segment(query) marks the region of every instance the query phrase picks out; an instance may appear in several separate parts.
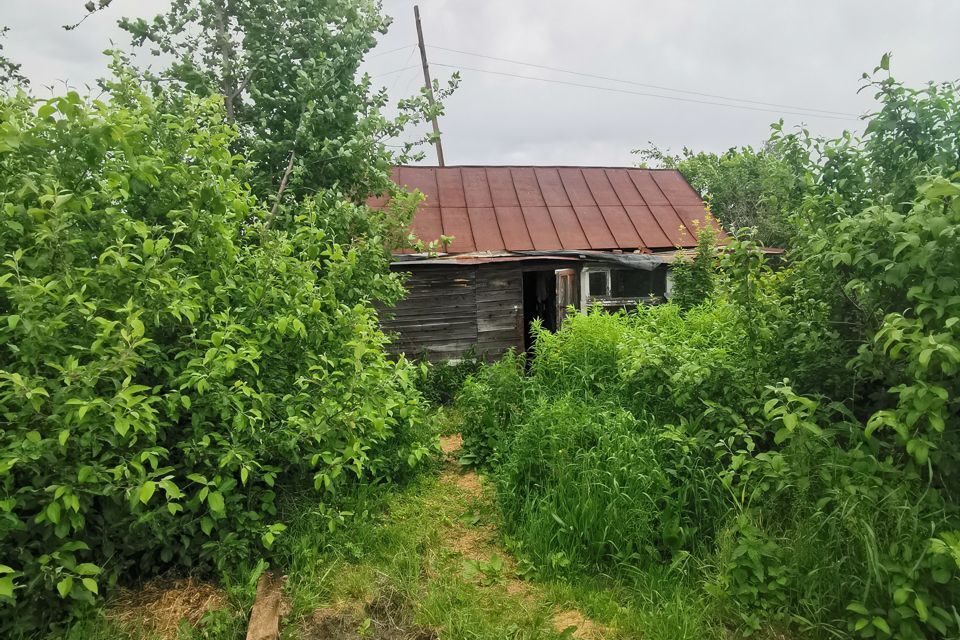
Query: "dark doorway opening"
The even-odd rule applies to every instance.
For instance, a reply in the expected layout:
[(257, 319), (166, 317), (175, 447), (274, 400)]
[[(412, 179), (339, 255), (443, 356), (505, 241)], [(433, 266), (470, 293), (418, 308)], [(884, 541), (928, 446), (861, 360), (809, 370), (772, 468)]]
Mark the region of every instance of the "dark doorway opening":
[(533, 321), (539, 317), (544, 328), (554, 332), (557, 328), (557, 297), (556, 276), (553, 270), (547, 271), (531, 271), (523, 273), (523, 305), (524, 327), (524, 348), (526, 352), (530, 352), (534, 343), (534, 338), (531, 332), (531, 326)]

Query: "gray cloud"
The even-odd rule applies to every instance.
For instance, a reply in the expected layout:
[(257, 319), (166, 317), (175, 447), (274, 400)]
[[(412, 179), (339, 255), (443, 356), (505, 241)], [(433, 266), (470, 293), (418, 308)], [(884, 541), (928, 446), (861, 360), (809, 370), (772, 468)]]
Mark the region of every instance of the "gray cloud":
[[(427, 44), (692, 91), (859, 114), (872, 108), (871, 95), (858, 92), (861, 72), (874, 68), (883, 52), (892, 50), (894, 74), (912, 84), (960, 76), (960, 42), (944, 25), (960, 23), (960, 4), (919, 0), (906, 5), (895, 0), (794, 0), (774, 2), (767, 0), (646, 2), (642, 0), (596, 0), (591, 3), (572, 0), (419, 0)], [(447, 163), (630, 164), (636, 161), (629, 150), (652, 143), (675, 149), (685, 146), (717, 150), (740, 144), (758, 144), (767, 137), (769, 123), (778, 118), (778, 111), (753, 111), (587, 89), (463, 70), (461, 89), (449, 100), (442, 126)], [(103, 74), (106, 61), (100, 53), (112, 40), (127, 44), (114, 22), (119, 15), (152, 15), (165, 0), (116, 0), (108, 11), (90, 18), (78, 31), (64, 32), (59, 26), (83, 15), (79, 0), (4, 1), (3, 21), (12, 28), (6, 49), (38, 87), (65, 82), (81, 88)], [(415, 91), (421, 81), (418, 56), (414, 51), (413, 0), (385, 0), (385, 9), (396, 21), (373, 55), (403, 46), (403, 50), (369, 59), (364, 68), (374, 76), (407, 66), (412, 68), (376, 79), (398, 97)], [(432, 48), (429, 52), (434, 77), (446, 78), (451, 71), (445, 64), (651, 93), (667, 92), (494, 61)], [(816, 132), (831, 134), (860, 126), (857, 121), (783, 115), (788, 125), (805, 122)]]

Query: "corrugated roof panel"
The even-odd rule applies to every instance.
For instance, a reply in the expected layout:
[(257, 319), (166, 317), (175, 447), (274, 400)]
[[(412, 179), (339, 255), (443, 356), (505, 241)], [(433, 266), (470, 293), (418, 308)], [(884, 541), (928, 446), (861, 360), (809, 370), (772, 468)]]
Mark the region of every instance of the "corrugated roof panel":
[(485, 169), (486, 176), (488, 180), (489, 190), (492, 196), (493, 206), (498, 207), (512, 207), (520, 206), (520, 201), (518, 200), (511, 169), (503, 167), (491, 167)]
[(582, 173), (584, 178), (597, 205), (602, 206), (613, 206), (622, 204), (611, 184), (607, 176), (607, 171), (599, 168), (583, 168)]
[(493, 207), (470, 207), (468, 211), (475, 243), (480, 250), (503, 250), (505, 247)]
[(467, 206), (462, 178), (459, 168), (440, 168), (435, 169), (438, 188), (440, 205), (443, 207), (463, 207)]
[(685, 224), (672, 207), (668, 205), (655, 205), (649, 207), (660, 227), (670, 241), (670, 246), (676, 247), (691, 246), (695, 245), (695, 238), (691, 243), (691, 235), (686, 228)]
[(438, 207), (440, 206), (435, 169), (431, 168), (407, 167), (399, 167), (398, 175), (395, 178), (400, 185), (412, 190), (417, 189), (427, 197), (420, 205), (420, 207)]
[(467, 207), (490, 207), (494, 206), (491, 196), (491, 188), (488, 182), (486, 173), (483, 168), (468, 167), (464, 167), (461, 171)]
[(576, 168), (561, 168), (558, 171), (565, 192), (573, 206), (596, 206), (596, 201), (588, 186), (580, 169)]
[(627, 206), (625, 209), (628, 216), (639, 234), (641, 238), (642, 246), (649, 248), (669, 248), (675, 246), (665, 234), (650, 210), (648, 206)]
[(642, 206), (647, 204), (634, 183), (631, 179), (629, 170), (625, 169), (608, 169), (605, 173), (621, 203), (625, 206)]
[(441, 207), (441, 220), (444, 235), (453, 236), (454, 240), (446, 251), (453, 253), (459, 253), (476, 251), (477, 249), (473, 236), (470, 220), (466, 208), (456, 207)]
[(538, 181), (533, 168), (517, 168), (511, 170), (515, 190), (521, 207), (539, 207), (546, 206)]
[(544, 201), (548, 207), (559, 206), (571, 206), (570, 201), (565, 191), (557, 169), (555, 168), (535, 168), (534, 170)]
[(565, 206), (552, 206), (547, 208), (551, 219), (564, 249), (574, 250), (579, 249), (590, 248), (590, 244), (585, 236), (573, 207)]
[(617, 205), (611, 206), (600, 206), (599, 209), (611, 233), (616, 240), (617, 244), (612, 246), (624, 249), (631, 249), (645, 246), (630, 219), (624, 207)]
[(594, 249), (602, 249), (623, 248), (610, 232), (598, 206), (575, 206), (574, 210), (580, 223), (580, 225), (590, 244), (590, 247)]
[[(399, 167), (392, 176), (399, 184), (421, 190), (427, 196), (410, 227), (425, 242), (435, 240), (442, 234), (455, 236), (450, 252), (521, 250), (589, 250), (649, 248), (660, 249), (695, 246), (694, 228), (706, 217), (706, 209), (698, 195), (677, 171), (628, 168), (540, 167)], [(384, 198), (370, 198), (368, 205), (385, 207)], [(721, 230), (719, 239), (722, 243), (726, 237)]]
[(495, 208), (495, 214), (498, 222), (505, 248), (510, 251), (529, 250), (535, 249), (527, 228), (521, 208), (517, 206), (501, 206)]
[(697, 223), (702, 226), (709, 219), (709, 224), (714, 230), (719, 232), (720, 228), (712, 217), (707, 218), (708, 213), (706, 209), (702, 204), (696, 205), (673, 205), (678, 214), (684, 221), (689, 231), (697, 229)]
[(670, 205), (669, 201), (665, 196), (648, 171), (639, 172), (635, 171), (630, 171), (629, 175), (634, 184), (648, 206), (663, 205)]
[(688, 206), (703, 206), (703, 201), (701, 197), (683, 177), (680, 173), (669, 171), (657, 171), (651, 173), (652, 178), (669, 201), (675, 207), (679, 205)]
[(548, 208), (544, 206), (532, 207), (523, 206), (522, 212), (531, 240), (534, 245), (535, 250), (558, 250), (563, 248), (552, 221)]
[(441, 219), (440, 209), (435, 207), (421, 207), (415, 215), (411, 225), (411, 231), (417, 238), (426, 243), (436, 240), (443, 234)]

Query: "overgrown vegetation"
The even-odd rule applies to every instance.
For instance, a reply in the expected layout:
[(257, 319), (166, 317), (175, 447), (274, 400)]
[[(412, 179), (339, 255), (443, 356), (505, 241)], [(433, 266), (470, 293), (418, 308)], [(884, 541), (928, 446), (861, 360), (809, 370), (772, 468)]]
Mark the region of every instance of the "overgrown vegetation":
[(958, 501), (960, 322), (960, 155), (960, 96), (955, 83), (910, 90), (885, 75), (886, 58), (871, 83), (881, 104), (863, 139), (820, 140), (775, 130), (777, 143), (791, 148), (805, 188), (800, 207), (789, 220), (795, 249), (786, 266), (774, 272), (748, 237), (736, 238), (719, 251), (719, 270), (710, 274), (715, 252), (708, 237), (686, 269), (703, 277), (680, 279), (679, 304), (640, 308), (630, 314), (571, 316), (556, 334), (539, 330), (529, 378), (514, 355), (468, 380), (458, 402), (465, 419), (465, 462), (486, 465), (495, 478), (504, 527), (519, 554), (542, 575), (614, 574), (623, 585), (638, 585), (663, 572), (703, 594), (705, 614), (695, 628), (677, 629), (677, 637), (702, 637), (717, 621), (746, 635), (790, 627), (815, 637), (942, 638), (960, 634), (960, 505)]
[(471, 375), (479, 371), (483, 362), (472, 349), (460, 356), (457, 360), (432, 363), (428, 361), (425, 355), (421, 358), (423, 376), (420, 387), (425, 398), (434, 405), (449, 405), (460, 391), (466, 379)]
[(387, 360), (372, 301), (400, 296), (400, 283), (387, 274), (386, 223), (370, 223), (346, 246), (327, 230), (330, 220), (372, 215), (332, 195), (303, 201), (291, 230), (268, 230), (269, 217), (243, 184), (244, 165), (229, 149), (234, 138), (216, 99), (190, 99), (173, 106), (155, 102), (127, 76), (112, 86), (112, 101), (87, 103), (74, 94), (38, 105), (23, 96), (3, 103), (0, 190), (4, 219), (0, 234), (3, 255), (0, 408), (5, 423), (0, 436), (0, 540), (5, 551), (0, 596), (5, 602), (5, 629), (24, 629), (55, 610), (60, 597), (87, 603), (124, 573), (154, 571), (171, 566), (229, 566), (265, 552), (285, 527), (277, 515), (278, 494), (288, 487), (311, 486), (322, 496), (335, 496), (345, 483), (397, 480), (427, 455), (432, 445), (412, 363)]
[[(219, 3), (173, 2), (168, 14), (152, 22), (124, 22), (136, 39), (173, 58), (169, 69), (143, 76), (117, 54), (99, 100), (73, 94), (39, 101), (20, 91), (0, 101), (0, 470), (0, 635), (13, 637), (56, 628), (70, 614), (82, 614), (115, 584), (171, 569), (221, 576), (276, 560), (271, 551), (291, 519), (281, 506), (293, 496), (309, 495), (312, 508), (330, 508), (346, 490), (405, 479), (435, 451), (435, 427), (427, 418), (416, 364), (387, 358), (373, 303), (389, 304), (403, 294), (402, 282), (389, 271), (389, 248), (402, 245), (416, 199), (398, 190), (389, 211), (374, 211), (357, 203), (390, 187), (388, 169), (396, 156), (381, 141), (443, 106), (419, 97), (404, 101), (395, 120), (380, 114), (388, 99), (365, 78), (355, 79), (360, 60), (389, 22), (372, 2)], [(0, 83), (26, 88), (17, 66), (0, 57)], [(277, 73), (284, 60), (295, 60), (303, 69)], [(295, 22), (303, 32), (295, 39), (286, 30)]]
[(789, 247), (795, 232), (788, 217), (799, 210), (804, 196), (803, 167), (790, 146), (779, 144), (775, 138), (758, 150), (748, 146), (730, 149), (722, 153), (695, 151), (685, 147), (678, 155), (655, 147), (635, 150), (644, 165), (653, 164), (681, 171), (687, 180), (703, 197), (722, 226), (732, 232), (751, 228), (757, 242), (764, 246), (777, 247)]

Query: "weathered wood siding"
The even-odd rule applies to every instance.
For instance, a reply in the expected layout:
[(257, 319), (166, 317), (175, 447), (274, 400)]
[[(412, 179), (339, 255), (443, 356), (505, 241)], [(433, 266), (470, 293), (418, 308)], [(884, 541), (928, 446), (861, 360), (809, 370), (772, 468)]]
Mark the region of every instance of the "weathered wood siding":
[(512, 347), (519, 351), (523, 351), (523, 276), (520, 268), (491, 265), (478, 266), (476, 283), (477, 317), (477, 352), (489, 359), (495, 359)]
[(459, 357), (472, 349), (489, 360), (495, 359), (511, 347), (523, 350), (523, 313), (522, 272), (518, 266), (480, 265), (476, 266), (430, 266), (397, 268), (411, 273), (406, 282), (408, 296), (394, 307), (380, 310), (381, 324), (392, 339), (390, 350), (394, 353), (406, 353), (408, 357), (417, 357), (424, 353), (433, 362)]

